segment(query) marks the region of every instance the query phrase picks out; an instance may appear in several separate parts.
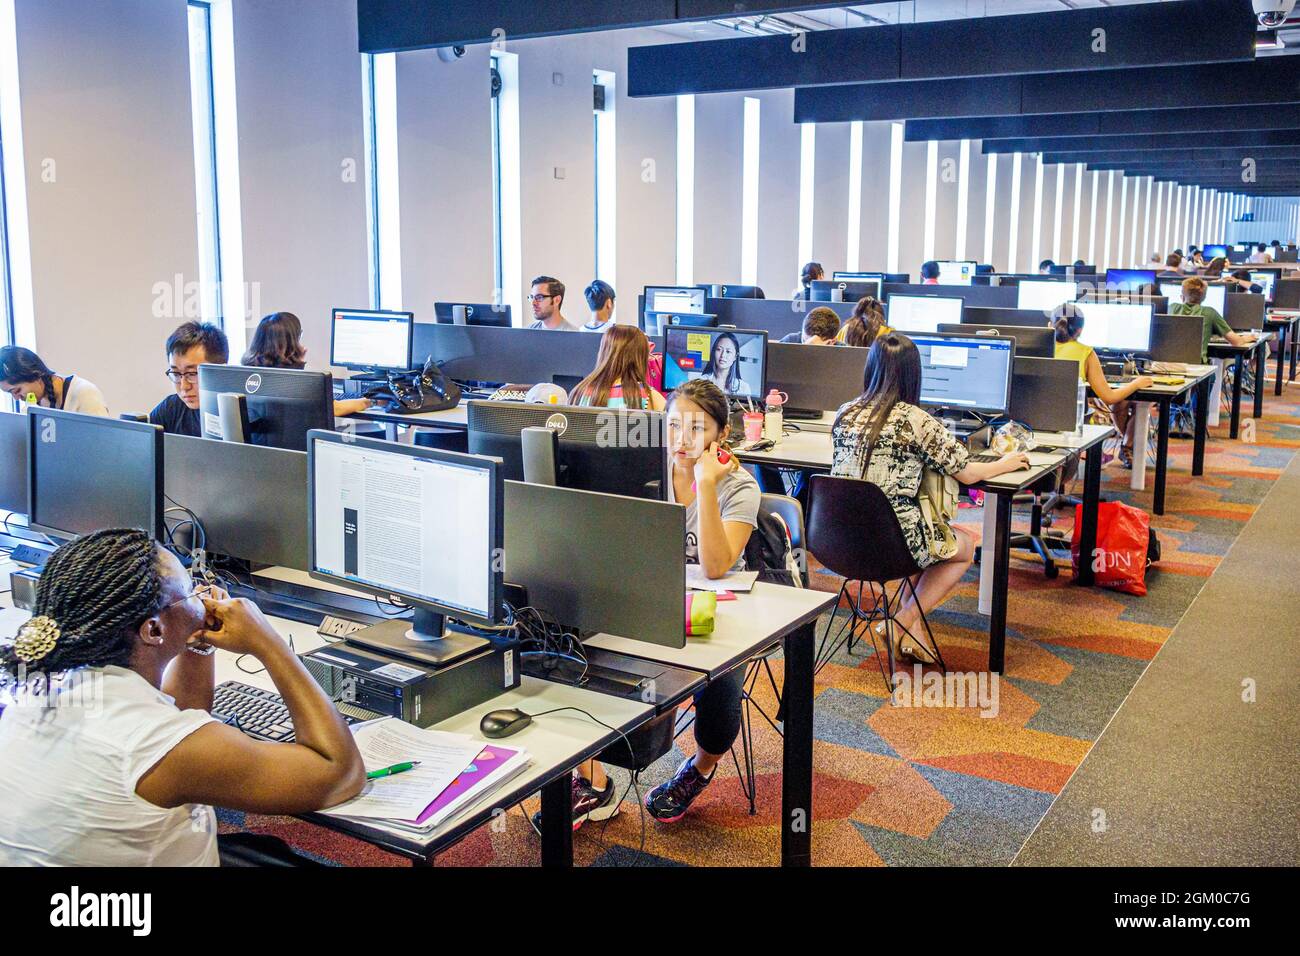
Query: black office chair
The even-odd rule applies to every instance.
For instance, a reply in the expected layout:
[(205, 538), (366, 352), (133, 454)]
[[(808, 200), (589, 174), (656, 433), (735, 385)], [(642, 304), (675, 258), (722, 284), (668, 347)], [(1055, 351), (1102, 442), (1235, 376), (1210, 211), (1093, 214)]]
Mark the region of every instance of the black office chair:
[[(807, 533), (810, 553), (827, 569), (845, 578), (816, 654), (815, 672), (823, 668), (847, 642), (850, 654), (860, 628), (865, 628), (880, 661), (873, 622), (884, 621), (887, 668), (881, 662), (881, 671), (892, 703), (893, 645), (896, 612), (906, 596), (916, 597), (912, 577), (921, 573), (907, 545), (891, 504), (878, 486), (863, 480), (817, 475), (811, 479), (811, 502)], [(947, 669), (923, 611), (921, 619), (929, 643), (907, 630), (908, 636), (934, 652), (941, 670)], [(831, 636), (843, 603), (848, 605), (848, 617)], [(869, 584), (874, 604), (868, 609), (863, 606), (863, 593)], [(853, 583), (858, 585), (856, 599), (848, 590)], [(887, 584), (899, 582), (891, 596)]]
[(1065, 494), (1066, 468), (1062, 474), (1053, 473), (1028, 492), (1014, 497), (1013, 503), (1030, 503), (1030, 528), (1028, 533), (1010, 535), (1009, 548), (1033, 551), (1043, 563), (1045, 577), (1052, 580), (1058, 577), (1059, 569), (1052, 555), (1053, 550), (1069, 552), (1072, 541), (1061, 533), (1050, 530), (1053, 520), (1053, 512), (1058, 508), (1080, 504), (1079, 498)]

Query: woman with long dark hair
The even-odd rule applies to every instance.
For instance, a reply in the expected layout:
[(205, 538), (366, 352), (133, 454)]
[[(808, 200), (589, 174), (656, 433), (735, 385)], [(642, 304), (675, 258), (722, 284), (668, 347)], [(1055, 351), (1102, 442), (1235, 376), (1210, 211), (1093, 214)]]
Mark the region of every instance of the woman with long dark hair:
[[(302, 341), (302, 323), (295, 314), (288, 312), (276, 312), (265, 316), (259, 323), (241, 363), (245, 366), (288, 369), (305, 369), (307, 350)], [(344, 417), (366, 410), (375, 404), (369, 398), (334, 400), (334, 417)]]
[(919, 407), (922, 371), (919, 352), (912, 340), (896, 331), (877, 337), (866, 358), (863, 395), (840, 408), (832, 428), (833, 476), (867, 480), (880, 487), (891, 503), (912, 556), (923, 572), (913, 582), (920, 607), (910, 597), (896, 616), (901, 626), (895, 630), (895, 651), (926, 663), (934, 663), (934, 653), (907, 634), (917, 633), (922, 611), (927, 614), (945, 601), (973, 561), (974, 541), (962, 528), (954, 528), (959, 546), (955, 556), (937, 562), (931, 552), (931, 532), (923, 521), (918, 500), (923, 471), (927, 466), (969, 485), (1029, 466), (1025, 453), (1011, 453), (992, 463), (973, 462), (966, 447), (955, 439), (939, 421)]
[(850, 346), (869, 348), (880, 334), (891, 331), (885, 323), (884, 308), (875, 296), (865, 296), (859, 299), (850, 318), (841, 329), (837, 339)]
[(52, 371), (36, 353), (23, 347), (9, 346), (0, 349), (0, 388), (11, 395), (22, 409), (28, 404), (108, 417), (109, 413), (102, 392), (85, 378), (72, 375), (59, 375)]
[(729, 332), (723, 332), (713, 340), (710, 359), (703, 368), (701, 376), (712, 381), (716, 385), (728, 396), (752, 397), (751, 386), (740, 376), (740, 347), (737, 338)]
[(638, 327), (627, 325), (615, 325), (605, 332), (600, 346), (596, 368), (571, 391), (569, 398), (570, 405), (640, 409), (659, 411), (666, 407), (664, 396), (648, 384), (648, 369), (650, 350), (650, 341)]

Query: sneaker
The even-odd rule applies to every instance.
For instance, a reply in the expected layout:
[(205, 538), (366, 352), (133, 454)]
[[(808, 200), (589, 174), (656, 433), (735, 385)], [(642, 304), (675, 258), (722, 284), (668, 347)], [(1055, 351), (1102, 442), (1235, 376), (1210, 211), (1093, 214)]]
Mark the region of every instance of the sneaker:
[(680, 766), (671, 780), (657, 787), (648, 794), (645, 800), (647, 811), (657, 820), (664, 823), (675, 823), (683, 817), (693, 802), (711, 781), (713, 774), (706, 778), (695, 769), (692, 759), (688, 758)]
[[(598, 822), (609, 819), (618, 814), (620, 802), (617, 798), (613, 779), (607, 777), (605, 790), (596, 790), (585, 777), (574, 776), (571, 780), (572, 818), (572, 827), (575, 832), (589, 819)], [(532, 823), (536, 833), (541, 834), (541, 812), (537, 811), (532, 818)]]

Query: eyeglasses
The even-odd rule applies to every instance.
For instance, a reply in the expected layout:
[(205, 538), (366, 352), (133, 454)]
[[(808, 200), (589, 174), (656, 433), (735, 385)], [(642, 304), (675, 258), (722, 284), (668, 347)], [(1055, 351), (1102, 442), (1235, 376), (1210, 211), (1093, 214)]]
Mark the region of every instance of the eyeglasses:
[(536, 303), (548, 298), (553, 298), (558, 297), (558, 294), (531, 294), (529, 297), (532, 302)]
[(215, 599), (220, 597), (219, 589), (216, 586), (207, 584), (199, 584), (193, 586), (189, 592), (184, 596), (166, 605), (160, 609), (158, 613), (160, 614), (195, 597), (205, 598), (210, 597)]
[(197, 381), (199, 372), (196, 370), (182, 372), (169, 368), (165, 373), (166, 377), (175, 384), (179, 384), (183, 380), (189, 384), (193, 384)]

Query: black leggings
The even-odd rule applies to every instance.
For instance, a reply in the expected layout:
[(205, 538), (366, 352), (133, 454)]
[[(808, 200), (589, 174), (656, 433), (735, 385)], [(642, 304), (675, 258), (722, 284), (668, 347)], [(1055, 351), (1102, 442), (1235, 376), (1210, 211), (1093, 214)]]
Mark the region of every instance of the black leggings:
[(740, 733), (742, 710), (742, 694), (747, 668), (741, 665), (725, 676), (711, 682), (694, 697), (696, 716), (694, 726), (694, 734), (697, 744), (702, 751), (716, 756), (727, 754)]

